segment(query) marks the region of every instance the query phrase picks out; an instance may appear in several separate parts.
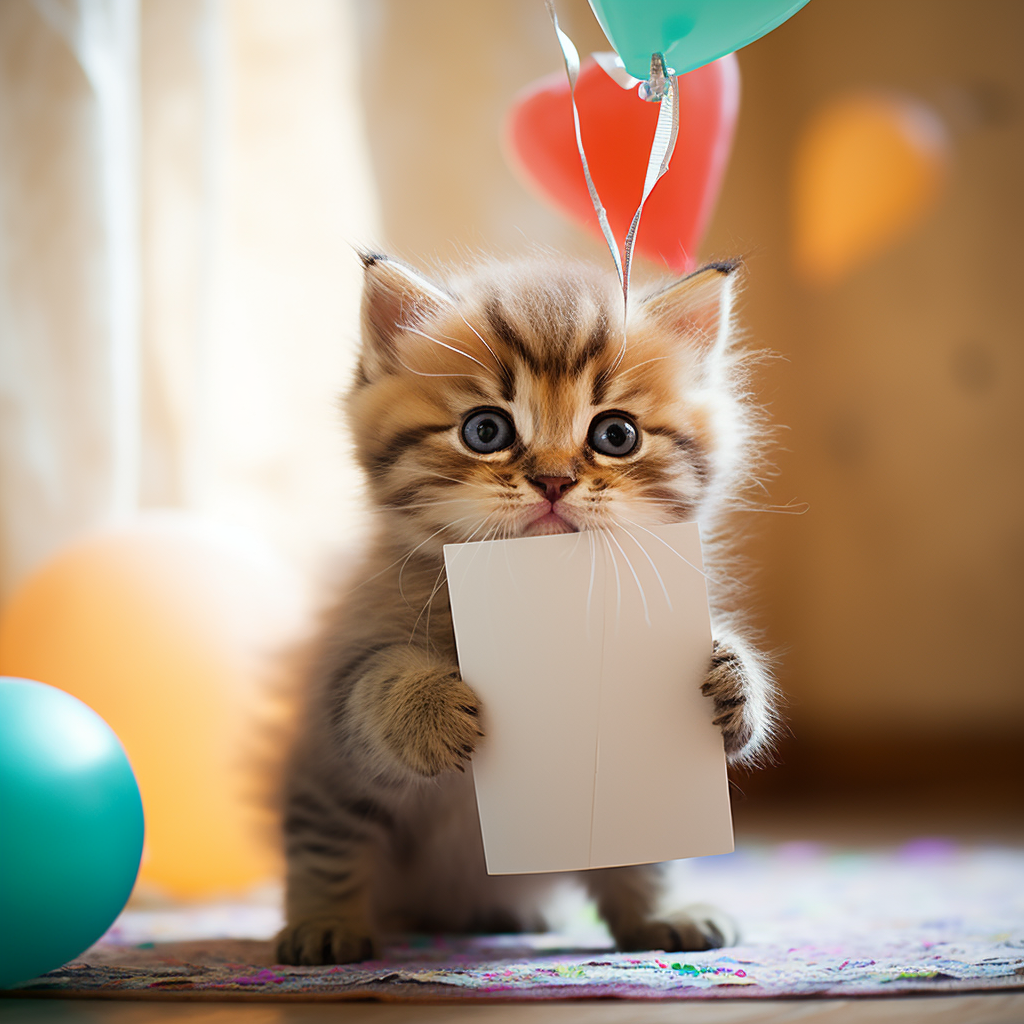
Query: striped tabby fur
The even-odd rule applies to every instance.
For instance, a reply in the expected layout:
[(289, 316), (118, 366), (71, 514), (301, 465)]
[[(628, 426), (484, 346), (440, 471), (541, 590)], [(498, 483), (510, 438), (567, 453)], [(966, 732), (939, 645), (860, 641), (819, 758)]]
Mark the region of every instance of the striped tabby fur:
[[(459, 676), (442, 561), (443, 543), (630, 524), (649, 525), (696, 519), (708, 526), (747, 473), (752, 415), (742, 389), (742, 356), (732, 347), (730, 311), (736, 264), (716, 263), (632, 303), (624, 343), (620, 292), (614, 279), (591, 268), (548, 261), (488, 265), (441, 288), (388, 257), (366, 254), (362, 352), (355, 382), (346, 400), (348, 423), (376, 515), (376, 530), (352, 587), (327, 617), (308, 675), (303, 716), (285, 773), (283, 827), (287, 858), (287, 924), (277, 943), (281, 962), (308, 964), (355, 961), (373, 955), (380, 934), (393, 930), (478, 932), (542, 928), (543, 905), (557, 876), (487, 876), (473, 792), (464, 764), (486, 733), (486, 710)], [(657, 913), (657, 866), (590, 871), (582, 875), (620, 949), (700, 949), (734, 940), (733, 926), (709, 907)], [(751, 761), (768, 741), (773, 720), (771, 684), (758, 658), (721, 617), (704, 691), (714, 702), (730, 761)], [(470, 450), (461, 433), (468, 412), (481, 408), (503, 411), (515, 424), (515, 441), (489, 455)], [(588, 429), (598, 412), (626, 412), (639, 427), (640, 445), (626, 456), (603, 454), (588, 443)]]

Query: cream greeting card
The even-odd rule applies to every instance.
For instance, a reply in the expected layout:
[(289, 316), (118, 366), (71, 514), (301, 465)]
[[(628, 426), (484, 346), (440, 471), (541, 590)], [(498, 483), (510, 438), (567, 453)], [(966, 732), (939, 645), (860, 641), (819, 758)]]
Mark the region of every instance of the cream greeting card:
[(712, 722), (712, 705), (699, 689), (708, 671), (712, 640), (698, 526), (690, 523), (642, 529), (637, 527), (445, 546), (445, 561), (461, 672), (482, 700), (486, 734), (472, 761), (488, 870), (492, 874), (557, 871), (652, 862), (732, 851), (733, 839), (722, 737)]

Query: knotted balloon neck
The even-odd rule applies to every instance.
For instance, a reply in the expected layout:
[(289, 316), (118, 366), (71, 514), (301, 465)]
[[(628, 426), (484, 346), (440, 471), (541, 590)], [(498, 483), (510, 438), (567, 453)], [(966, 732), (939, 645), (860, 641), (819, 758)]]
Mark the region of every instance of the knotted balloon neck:
[(668, 96), (672, 87), (671, 80), (675, 75), (674, 70), (665, 66), (664, 56), (660, 53), (653, 53), (651, 60), (651, 68), (649, 81), (640, 81), (638, 88), (638, 94), (641, 99), (654, 102), (660, 102)]

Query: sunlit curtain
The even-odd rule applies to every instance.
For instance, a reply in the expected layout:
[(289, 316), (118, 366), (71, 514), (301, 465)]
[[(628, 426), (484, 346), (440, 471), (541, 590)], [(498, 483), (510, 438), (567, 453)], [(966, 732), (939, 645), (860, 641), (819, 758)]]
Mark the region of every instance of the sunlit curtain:
[(0, 5), (0, 588), (6, 592), (43, 557), (84, 530), (125, 520), (142, 508), (185, 507), (253, 530), (307, 566), (351, 533), (358, 505), (334, 399), (350, 368), (357, 321), (359, 270), (351, 246), (375, 240), (377, 215), (359, 108), (359, 77), (350, 3), (326, 0), (5, 0)]

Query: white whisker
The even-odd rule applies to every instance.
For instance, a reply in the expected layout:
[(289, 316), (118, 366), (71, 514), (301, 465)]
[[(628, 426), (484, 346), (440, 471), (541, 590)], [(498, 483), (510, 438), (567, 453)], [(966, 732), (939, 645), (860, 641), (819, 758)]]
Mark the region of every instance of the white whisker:
[(669, 358), (669, 356), (659, 356), (657, 357), (653, 357), (636, 364), (624, 370), (620, 373), (616, 374), (616, 378), (619, 379), (648, 364), (658, 361), (664, 360)]
[[(514, 574), (508, 551), (508, 545), (503, 545), (502, 547), (506, 560), (506, 565), (508, 569), (510, 579), (514, 579)], [(506, 523), (506, 536), (501, 539), (509, 539), (508, 535), (508, 531), (511, 527), (511, 523)]]
[(427, 615), (424, 636), (425, 640), (429, 645), (429, 610), (432, 604), (434, 598), (438, 592), (442, 584), (442, 577), (445, 573), (445, 566), (443, 562), (436, 578), (432, 589), (426, 603), (420, 611), (414, 623), (410, 632), (409, 644), (410, 646), (413, 642), (419, 622), (425, 611)]
[(437, 339), (414, 327), (406, 327), (405, 330), (434, 343), (446, 349), (462, 356), (472, 361), (488, 372), (492, 371), (481, 361), (470, 354), (455, 346), (447, 344)]
[(810, 505), (807, 501), (780, 506), (753, 506), (740, 504), (728, 507), (730, 513), (738, 512), (765, 513), (791, 515), (804, 515), (810, 510)]
[[(407, 562), (417, 550), (439, 533), (447, 527), (443, 527), (428, 537), (405, 555), (400, 557), (381, 570), (348, 590), (345, 594), (350, 594), (376, 579), (393, 568), (401, 562)], [(457, 519), (455, 522), (462, 521)]]
[(621, 612), (621, 581), (618, 566), (609, 542), (607, 529), (599, 526), (598, 531), (601, 535), (606, 545), (612, 564), (615, 573), (616, 589), (616, 631), (620, 625)]
[(403, 583), (403, 575), (408, 562), (418, 549), (427, 543), (439, 534), (461, 522), (473, 517), (467, 515), (451, 522), (443, 526), (426, 538), (417, 545), (401, 560), (402, 564), (398, 576), (398, 586), (399, 592), (406, 604), (411, 608), (404, 594)]
[[(493, 547), (484, 544), (484, 542), (495, 538), (495, 534), (500, 530), (504, 528), (505, 524), (500, 517), (487, 531), (477, 544), (468, 564), (470, 567), (478, 556), (481, 550), (486, 546), (488, 554), (487, 561), (489, 565)], [(502, 510), (495, 510), (491, 515), (497, 514)]]
[(591, 565), (586, 608), (586, 616), (588, 635), (588, 639), (590, 635), (591, 605), (595, 581), (596, 561), (596, 546), (594, 539), (593, 531), (587, 531), (590, 540), (591, 554)]
[(640, 524), (633, 521), (621, 515), (619, 516), (626, 522), (648, 533), (671, 551), (685, 563), (696, 571), (707, 580), (718, 585), (722, 585), (720, 581), (714, 579), (687, 559), (679, 552), (659, 536)]
[(638, 588), (643, 607), (646, 624), (650, 627), (651, 623), (647, 600), (644, 590), (633, 565), (619, 542), (612, 532), (608, 531), (609, 538), (616, 546), (622, 554)]
[(470, 499), (463, 497), (458, 498), (444, 499), (437, 499), (416, 503), (400, 504), (382, 504), (377, 506), (380, 510), (391, 511), (399, 511), (408, 509), (417, 510), (415, 509), (430, 508), (439, 505), (457, 503), (464, 503)]
[(634, 534), (625, 527), (618, 524), (626, 535), (630, 537), (647, 559), (660, 584), (668, 606), (669, 610), (673, 610), (672, 603), (663, 578), (657, 566), (644, 546), (639, 541)]
[[(429, 643), (430, 610), (434, 599), (446, 580), (442, 581), (441, 577), (445, 574), (445, 565), (442, 558), (442, 564), (433, 588), (426, 603), (419, 613), (413, 625), (409, 642), (411, 644), (421, 617), (426, 611), (425, 638)], [(464, 543), (468, 543), (493, 515), (497, 514), (495, 510), (483, 518)]]
[(461, 312), (459, 312), (460, 317), (466, 325), (476, 336), (495, 360), (496, 364), (500, 367), (502, 366), (501, 362), (491, 347), (481, 334), (473, 327)]
[(412, 367), (396, 356), (397, 361), (408, 371), (416, 375), (423, 377), (443, 378), (456, 377), (464, 377), (482, 381), (485, 379), (478, 375), (474, 374), (452, 373), (431, 373), (417, 370)]
[(426, 469), (422, 468), (418, 468), (417, 471), (419, 475), (427, 475), (439, 478), (461, 486), (465, 485), (465, 481), (450, 477), (436, 471)]

